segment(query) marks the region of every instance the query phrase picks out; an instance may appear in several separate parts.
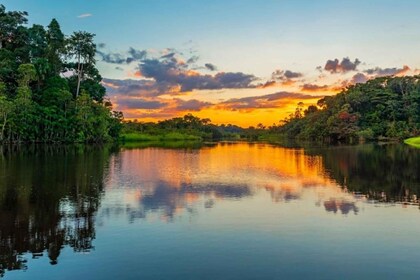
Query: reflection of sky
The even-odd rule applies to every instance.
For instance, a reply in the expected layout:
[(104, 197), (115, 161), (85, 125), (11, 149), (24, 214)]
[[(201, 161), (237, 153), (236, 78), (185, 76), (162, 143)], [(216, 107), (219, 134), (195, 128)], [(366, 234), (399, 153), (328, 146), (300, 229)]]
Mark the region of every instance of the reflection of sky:
[[(131, 221), (137, 218), (145, 218), (153, 216), (166, 220), (173, 220), (178, 215), (195, 213), (196, 208), (208, 209), (216, 207), (219, 201), (228, 200), (242, 201), (264, 197), (266, 201), (263, 203), (292, 202), (298, 200), (304, 201), (307, 209), (322, 205), (329, 212), (346, 214), (358, 212), (354, 196), (346, 192), (332, 180), (325, 176), (320, 156), (306, 156), (301, 149), (289, 149), (268, 145), (232, 144), (222, 143), (214, 147), (208, 147), (198, 150), (170, 150), (152, 148), (132, 150), (125, 150), (111, 159), (110, 175), (108, 179), (104, 215), (126, 213)], [(261, 211), (261, 205), (255, 211)]]
[(5, 275), (15, 279), (24, 279), (29, 273), (32, 279), (84, 279), (344, 279), (417, 279), (419, 272), (420, 244), (417, 237), (420, 231), (419, 214), (417, 207), (377, 207), (381, 204), (363, 203), (363, 196), (348, 193), (327, 177), (320, 158), (305, 155), (303, 151), (265, 145), (238, 144), (234, 145), (220, 144), (214, 147), (197, 150), (170, 150), (150, 148), (139, 150), (124, 150), (111, 156), (104, 196), (96, 218), (95, 248), (91, 252), (75, 254), (67, 248), (63, 249), (57, 266), (51, 266), (46, 258), (28, 259), (29, 269), (26, 273), (11, 271)]

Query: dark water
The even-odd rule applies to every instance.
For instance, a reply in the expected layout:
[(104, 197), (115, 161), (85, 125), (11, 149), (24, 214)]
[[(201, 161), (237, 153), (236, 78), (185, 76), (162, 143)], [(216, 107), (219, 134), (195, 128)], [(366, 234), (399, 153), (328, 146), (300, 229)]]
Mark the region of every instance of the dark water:
[(420, 275), (420, 215), (418, 197), (420, 190), (420, 151), (403, 145), (367, 145), (346, 147), (290, 148), (265, 144), (221, 143), (210, 146), (178, 145), (166, 147), (88, 147), (84, 146), (58, 147), (3, 148), (0, 152), (0, 275), (7, 279), (332, 279), (418, 279)]

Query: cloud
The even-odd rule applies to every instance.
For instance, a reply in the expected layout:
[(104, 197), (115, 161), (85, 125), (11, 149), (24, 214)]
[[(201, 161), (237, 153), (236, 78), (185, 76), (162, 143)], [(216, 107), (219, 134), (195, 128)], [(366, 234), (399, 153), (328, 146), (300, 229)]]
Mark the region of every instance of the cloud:
[(201, 111), (203, 109), (213, 106), (213, 104), (208, 102), (201, 101), (196, 99), (187, 100), (183, 100), (178, 98), (169, 99), (159, 98), (152, 98), (134, 97), (128, 96), (130, 97), (123, 97), (118, 99), (117, 106), (117, 110), (124, 110), (124, 112), (127, 112), (127, 117), (131, 118), (133, 117), (137, 118), (141, 117), (154, 118), (169, 118), (188, 113)]
[(277, 85), (277, 82), (272, 80), (271, 80), (269, 81), (268, 81), (263, 84), (259, 85), (259, 88), (267, 88)]
[(179, 86), (173, 86), (167, 83), (157, 83), (152, 80), (137, 80), (127, 79), (123, 80), (115, 79), (110, 79), (104, 78), (102, 81), (102, 85), (106, 87), (108, 95), (112, 97), (117, 96), (139, 96), (150, 97), (159, 96), (165, 94), (169, 94), (174, 95), (179, 94)]
[(350, 71), (354, 71), (357, 70), (357, 67), (361, 62), (357, 57), (353, 63), (347, 56), (347, 58), (343, 58), (341, 62), (337, 59), (327, 61), (324, 67), (324, 70), (334, 74), (335, 73), (346, 73)]
[(97, 50), (96, 53), (100, 56), (101, 60), (107, 63), (116, 64), (126, 64), (127, 62), (127, 58), (122, 55), (123, 54), (115, 53), (106, 53), (99, 50)]
[(100, 58), (100, 60), (106, 63), (123, 65), (124, 64), (129, 64), (135, 61), (139, 61), (143, 59), (147, 56), (147, 51), (145, 50), (137, 50), (133, 48), (130, 47), (127, 53), (123, 54), (124, 53), (120, 53), (106, 52), (101, 49), (105, 49), (105, 44), (100, 44), (97, 51), (96, 52), (97, 54)]
[(280, 81), (295, 79), (295, 78), (299, 78), (303, 76), (303, 74), (298, 72), (294, 72), (289, 70), (277, 70), (272, 73), (272, 80), (276, 80), (277, 81), (282, 80)]
[(212, 71), (216, 71), (217, 69), (218, 68), (214, 65), (215, 64), (207, 63), (204, 65), (206, 69)]
[(175, 109), (177, 110), (184, 111), (199, 111), (212, 105), (214, 105), (212, 103), (200, 101), (195, 99), (188, 100), (174, 99), (172, 100), (175, 101), (176, 105)]
[(168, 104), (167, 103), (156, 100), (149, 100), (142, 98), (133, 98), (127, 99), (120, 99), (118, 102), (118, 108), (119, 110), (130, 109), (159, 109), (164, 107)]
[(94, 16), (90, 13), (83, 13), (85, 14), (81, 14), (76, 17), (78, 18), (85, 18)]
[(304, 92), (337, 92), (341, 91), (343, 87), (342, 86), (326, 85), (319, 85), (308, 83), (305, 84), (301, 86), (301, 90)]
[(195, 55), (191, 57), (187, 60), (188, 65), (189, 64), (191, 64), (195, 63), (199, 60), (199, 56)]
[[(206, 63), (204, 67), (197, 67), (195, 64), (199, 58), (198, 56), (192, 56), (186, 62), (182, 56), (182, 52), (169, 48), (163, 50), (152, 56), (147, 50), (137, 50), (131, 47), (126, 54), (107, 52), (98, 49), (97, 54), (101, 60), (107, 63), (122, 65), (131, 63), (135, 61), (138, 62), (135, 76), (148, 81), (148, 82), (134, 84), (134, 82), (129, 82), (131, 90), (135, 87), (139, 90), (148, 90), (152, 92), (156, 95), (176, 93), (176, 89), (178, 89), (177, 94), (189, 91), (207, 89), (207, 90), (239, 88), (253, 88), (257, 87), (252, 83), (258, 79), (253, 75), (240, 72), (219, 72), (212, 75), (199, 73), (196, 69), (207, 69), (213, 71), (217, 70), (216, 66), (210, 63)], [(123, 85), (127, 91), (127, 85)]]
[(159, 59), (143, 59), (137, 68), (143, 76), (145, 78), (153, 79), (158, 84), (165, 84), (179, 87), (181, 92), (206, 89), (210, 90), (230, 88), (251, 88), (256, 87), (252, 84), (257, 78), (253, 75), (245, 74), (241, 72), (220, 72), (213, 75), (204, 75), (196, 71), (190, 69), (188, 64), (174, 56), (166, 56)]
[(351, 84), (364, 83), (366, 83), (369, 79), (369, 77), (362, 73), (358, 73), (354, 75), (350, 81)]
[(131, 59), (136, 60), (140, 60), (144, 59), (147, 55), (147, 51), (145, 50), (138, 50), (131, 47), (130, 47), (128, 51), (129, 56), (130, 54)]
[(260, 96), (254, 96), (239, 98), (230, 99), (217, 105), (217, 108), (221, 109), (237, 111), (235, 110), (243, 110), (245, 109), (249, 111), (256, 109), (271, 108), (278, 108), (285, 105), (291, 102), (295, 103), (295, 99), (315, 99), (320, 97), (298, 93), (296, 93), (284, 91)]
[(405, 65), (401, 68), (395, 68), (397, 67), (391, 68), (380, 68), (378, 67), (370, 69), (365, 70), (364, 73), (371, 75), (375, 77), (391, 76), (402, 75), (406, 73), (412, 69), (406, 65)]

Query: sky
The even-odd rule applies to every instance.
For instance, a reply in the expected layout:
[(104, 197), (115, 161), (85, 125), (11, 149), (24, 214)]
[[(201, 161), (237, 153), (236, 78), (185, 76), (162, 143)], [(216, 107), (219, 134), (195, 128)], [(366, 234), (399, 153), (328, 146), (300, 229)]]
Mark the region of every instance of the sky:
[(82, 30), (94, 33), (98, 49), (97, 66), (103, 78), (103, 82), (115, 110), (123, 111), (126, 119), (137, 119), (141, 121), (155, 121), (184, 115), (188, 113), (204, 118), (210, 118), (214, 124), (229, 123), (247, 127), (259, 124), (270, 125), (277, 123), (292, 114), (300, 101), (306, 106), (311, 105), (324, 96), (335, 94), (351, 84), (364, 82), (375, 77), (391, 75), (414, 75), (419, 73), (420, 63), (420, 16), (420, 1), (362, 0), (356, 1), (314, 0), (229, 0), (196, 1), (192, 0), (106, 0), (96, 1), (76, 0), (68, 1), (46, 0), (0, 0), (7, 10), (20, 10), (29, 12), (29, 25), (36, 23), (46, 25), (54, 18), (58, 20), (64, 33), (68, 35), (75, 31)]

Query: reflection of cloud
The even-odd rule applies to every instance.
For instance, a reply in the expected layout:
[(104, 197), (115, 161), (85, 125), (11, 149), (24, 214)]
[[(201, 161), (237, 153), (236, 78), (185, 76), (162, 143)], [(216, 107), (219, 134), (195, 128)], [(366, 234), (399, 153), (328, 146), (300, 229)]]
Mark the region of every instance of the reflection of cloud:
[[(181, 183), (182, 187), (175, 186), (168, 182), (161, 181), (154, 184), (152, 189), (148, 188), (143, 190), (141, 194), (137, 197), (139, 204), (137, 208), (129, 206), (116, 206), (103, 209), (101, 216), (120, 215), (124, 214), (128, 215), (130, 223), (137, 219), (143, 219), (147, 218), (149, 214), (158, 213), (161, 218), (165, 220), (172, 220), (175, 215), (186, 209), (190, 209), (194, 213), (194, 207), (213, 208), (216, 199), (238, 199), (252, 195), (250, 187), (246, 185), (228, 185), (224, 183), (213, 183), (192, 185), (188, 183)], [(203, 203), (202, 198), (204, 197), (208, 198)]]
[(129, 210), (125, 209), (119, 210), (120, 214), (128, 215), (132, 219), (149, 218), (157, 216), (165, 220), (171, 220), (175, 217), (191, 212), (198, 213), (200, 209), (213, 208), (223, 200), (241, 200), (248, 197), (263, 194), (257, 190), (266, 190), (270, 195), (273, 202), (286, 202), (309, 199), (306, 194), (314, 192), (316, 196), (311, 199), (320, 199), (320, 194), (329, 197), (343, 197), (348, 201), (352, 201), (352, 196), (347, 194), (334, 182), (327, 178), (323, 172), (323, 165), (321, 157), (304, 155), (303, 151), (276, 147), (269, 145), (257, 145), (221, 143), (214, 146), (188, 152), (184, 150), (171, 150), (157, 149), (129, 150), (121, 152), (121, 157), (116, 160), (118, 164), (117, 168), (124, 178), (116, 181), (113, 185), (121, 185), (120, 180), (130, 182), (129, 191), (125, 201), (121, 205), (130, 204)]
[(324, 206), (326, 211), (331, 212), (337, 213), (338, 210), (340, 210), (342, 214), (346, 215), (352, 211), (356, 214), (357, 214), (359, 210), (356, 206), (354, 202), (347, 201), (347, 200), (334, 199), (330, 199), (326, 201), (324, 201)]

